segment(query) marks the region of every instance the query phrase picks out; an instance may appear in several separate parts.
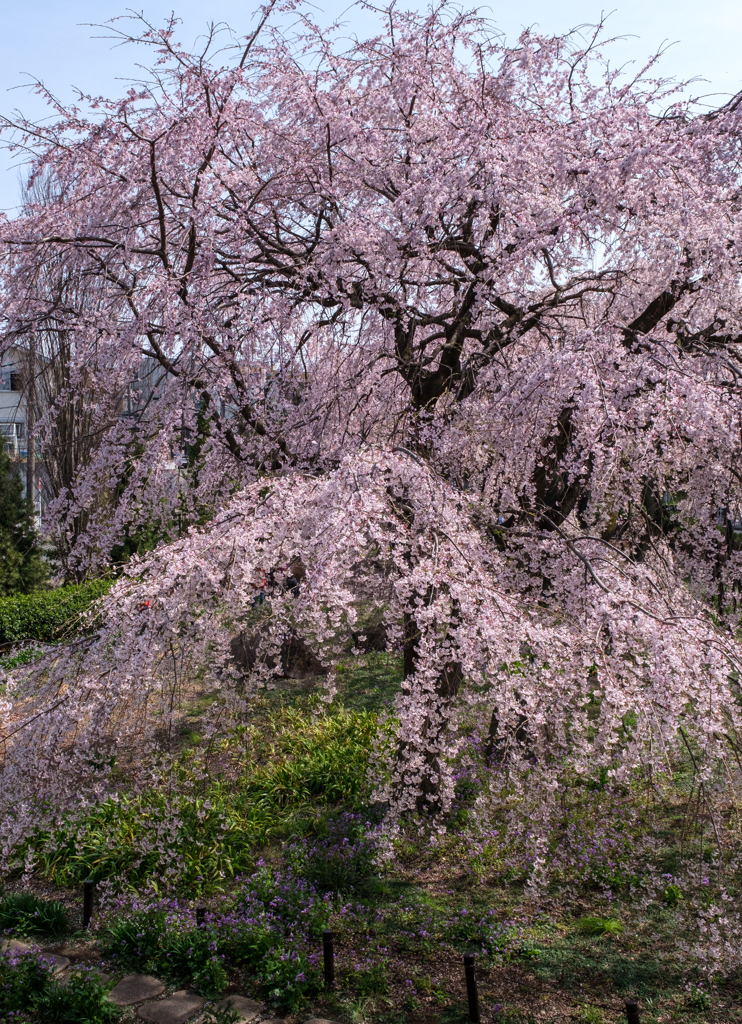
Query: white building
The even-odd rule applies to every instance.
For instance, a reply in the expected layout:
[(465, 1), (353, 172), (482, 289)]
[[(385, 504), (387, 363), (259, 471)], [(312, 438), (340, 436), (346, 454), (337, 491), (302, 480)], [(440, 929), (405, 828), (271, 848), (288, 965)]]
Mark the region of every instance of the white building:
[(0, 430), (6, 452), (16, 459), (25, 459), (27, 454), (26, 435), (26, 419), (25, 402), (18, 359), (19, 351), (12, 349), (6, 353), (0, 368)]
[[(23, 479), (27, 481), (26, 464), (28, 456), (26, 402), (23, 386), (22, 365), (23, 352), (18, 349), (10, 349), (4, 354), (0, 368), (0, 436), (4, 449), (18, 465)], [(33, 490), (31, 497), (33, 501), (37, 530), (41, 524), (43, 460), (39, 455), (37, 444)]]

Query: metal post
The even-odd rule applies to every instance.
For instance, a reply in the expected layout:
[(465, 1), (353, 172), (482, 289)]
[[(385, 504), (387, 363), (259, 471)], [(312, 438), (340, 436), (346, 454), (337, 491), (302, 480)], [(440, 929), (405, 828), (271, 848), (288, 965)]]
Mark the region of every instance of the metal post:
[(83, 930), (89, 927), (93, 912), (94, 889), (95, 883), (93, 879), (84, 880), (83, 897)]
[(464, 965), (467, 991), (469, 1020), (474, 1024), (479, 1024), (480, 1020), (477, 986), (475, 970), (475, 958), (474, 954), (464, 954)]
[(626, 1000), (625, 1005), (627, 1020), (627, 1024), (640, 1024), (640, 1020), (638, 1002), (636, 1001), (630, 1001)]
[(205, 925), (205, 916), (207, 908), (202, 905), (196, 908), (196, 923), (198, 928), (203, 928)]
[(325, 987), (330, 988), (334, 986), (335, 979), (334, 968), (334, 936), (332, 930), (324, 930), (323, 935), (324, 971), (324, 979)]

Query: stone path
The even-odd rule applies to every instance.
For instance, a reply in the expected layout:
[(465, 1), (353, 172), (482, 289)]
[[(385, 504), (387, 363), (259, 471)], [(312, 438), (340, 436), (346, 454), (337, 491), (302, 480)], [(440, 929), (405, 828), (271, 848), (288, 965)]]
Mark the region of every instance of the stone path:
[[(54, 964), (54, 969), (53, 974), (57, 975), (70, 966), (70, 959), (51, 952), (40, 951), (45, 960), (50, 961)], [(34, 947), (16, 939), (11, 939), (0, 942), (0, 953), (8, 952), (21, 952), (32, 951)]]
[[(137, 1006), (138, 1017), (149, 1024), (185, 1024), (204, 1008), (205, 999), (189, 991), (176, 992), (164, 999), (159, 998), (165, 991), (165, 984), (155, 977), (138, 974), (123, 977), (108, 995), (109, 1000), (118, 1007)], [(216, 1004), (219, 1010), (228, 1006), (241, 1015), (235, 1024), (248, 1024), (264, 1010), (264, 1005), (258, 1001), (239, 995), (228, 995)], [(71, 965), (68, 958), (52, 952), (41, 951), (40, 955), (55, 964), (54, 975), (59, 975)], [(36, 948), (16, 939), (0, 941), (0, 953), (32, 951)], [(304, 1024), (334, 1024), (334, 1022), (319, 1018), (312, 1018)], [(282, 1018), (272, 1018), (259, 1024), (286, 1024)], [(101, 971), (95, 971), (105, 984), (110, 977)]]
[(145, 975), (135, 974), (124, 977), (110, 992), (108, 998), (115, 1005), (123, 1007), (137, 1004), (161, 995), (165, 990), (165, 984), (158, 979)]
[(196, 1015), (203, 1007), (205, 1000), (193, 992), (177, 992), (170, 997), (162, 1000), (148, 1002), (139, 1007), (138, 1014), (141, 1019), (152, 1024), (184, 1024), (190, 1018)]
[[(263, 1004), (251, 999), (237, 995), (224, 997), (217, 1005), (217, 1009), (223, 1009), (229, 1006), (241, 1015), (236, 1024), (247, 1024), (263, 1010)], [(263, 1024), (269, 1024), (269, 1022), (263, 1022)]]
[[(104, 986), (110, 981), (110, 975), (96, 968), (87, 968), (85, 973), (89, 975), (94, 974)], [(70, 973), (60, 979), (60, 984), (65, 985), (67, 984), (72, 974)]]
[[(138, 1006), (137, 1013), (139, 1018), (149, 1024), (183, 1024), (201, 1012), (206, 1000), (192, 992), (186, 991), (177, 992), (163, 999), (158, 998), (165, 990), (164, 984), (156, 978), (143, 975), (130, 975), (123, 978), (109, 993), (109, 999), (118, 1006)], [(215, 1004), (219, 1010), (229, 1006), (240, 1015), (235, 1024), (248, 1024), (264, 1010), (264, 1003), (239, 995), (228, 995)], [(283, 1019), (273, 1018), (260, 1024), (286, 1024)], [(332, 1024), (334, 1023), (314, 1018), (306, 1024)]]

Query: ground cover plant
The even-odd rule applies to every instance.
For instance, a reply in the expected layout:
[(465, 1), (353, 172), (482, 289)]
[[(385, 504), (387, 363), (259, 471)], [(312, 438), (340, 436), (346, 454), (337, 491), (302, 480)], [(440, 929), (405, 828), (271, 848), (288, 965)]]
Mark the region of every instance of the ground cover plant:
[[(173, 955), (193, 940), (182, 891), (229, 901), (265, 852), (269, 884), (368, 901), (348, 914), (356, 999), (416, 1001), (427, 983), (396, 975), (384, 949), (406, 959), (475, 944), (486, 961), (528, 963), (532, 985), (571, 974), (559, 964), (570, 954), (617, 996), (632, 984), (660, 999), (651, 971), (628, 969), (648, 922), (695, 1012), (742, 970), (741, 878), (742, 710), (739, 594), (742, 586), (742, 317), (740, 307), (742, 101), (701, 111), (660, 78), (654, 60), (633, 79), (611, 69), (604, 27), (547, 38), (528, 31), (511, 47), (478, 14), (442, 6), (423, 15), (388, 9), (376, 37), (351, 42), (318, 28), (300, 4), (295, 30), (280, 31), (269, 4), (237, 51), (218, 52), (218, 32), (195, 54), (177, 45), (174, 20), (160, 30), (141, 17), (113, 25), (122, 42), (152, 53), (152, 73), (120, 98), (61, 108), (45, 123), (3, 120), (8, 139), (30, 160), (27, 197), (19, 217), (0, 222), (0, 352), (33, 338), (45, 368), (64, 345), (62, 393), (39, 420), (38, 436), (52, 447), (76, 402), (89, 440), (47, 513), (68, 579), (79, 579), (125, 560), (117, 581), (95, 602), (81, 636), (8, 662), (0, 708), (0, 834), (3, 870), (79, 882), (84, 874), (179, 902), (151, 923)], [(249, 976), (260, 990), (311, 998), (310, 934), (297, 923), (296, 946), (277, 946), (275, 971)], [(181, 970), (214, 992), (229, 978), (227, 951)], [(329, 824), (344, 812), (362, 814), (374, 836), (337, 845)], [(375, 873), (368, 875), (364, 842), (372, 843)], [(384, 885), (410, 884), (409, 899)], [(498, 911), (477, 905), (480, 888)]]
[[(270, 796), (271, 829), (243, 833), (209, 825), (208, 810), (199, 829), (197, 816), (209, 801), (216, 820), (225, 812), (213, 790), (192, 801), (192, 825), (163, 892), (163, 861), (101, 873), (103, 906), (96, 924), (98, 948), (111, 972), (153, 972), (175, 987), (190, 986), (211, 999), (236, 990), (264, 999), (268, 1006), (294, 1020), (319, 1011), (335, 1019), (389, 1020), (399, 1013), (423, 1013), (428, 1019), (453, 1020), (465, 1014), (461, 953), (476, 953), (484, 1013), (515, 1020), (540, 1007), (554, 1019), (583, 1019), (585, 1013), (618, 1012), (622, 997), (640, 996), (647, 1018), (733, 1020), (741, 980), (732, 972), (708, 979), (699, 947), (690, 952), (686, 901), (692, 905), (692, 886), (704, 888), (706, 908), (721, 896), (707, 824), (687, 820), (686, 768), (679, 762), (664, 814), (646, 815), (647, 792), (640, 779), (623, 796), (623, 813), (616, 817), (617, 800), (605, 784), (576, 785), (548, 855), (553, 867), (548, 886), (534, 889), (528, 842), (502, 818), (487, 834), (472, 828), (472, 810), (495, 767), (470, 735), (467, 769), (459, 773), (457, 805), (446, 836), (429, 830), (421, 843), (419, 826), (409, 823), (396, 838), (395, 861), (378, 861), (384, 808), (367, 805), (369, 788), (350, 786), (338, 798), (339, 782), (347, 776), (342, 757), (330, 758), (326, 790), (334, 799), (289, 800), (265, 785), (252, 790), (253, 801)], [(347, 752), (343, 701), (358, 703), (354, 682), (388, 670), (381, 658), (348, 659), (334, 707), (317, 699), (317, 680), (290, 685), (266, 699), (258, 729), (262, 742), (252, 750), (259, 776), (282, 762), (266, 758), (277, 751), (310, 752), (330, 734), (339, 751)], [(79, 880), (72, 891), (75, 902), (90, 863), (65, 865), (66, 847), (54, 851), (53, 835), (35, 861), (37, 876)], [(321, 976), (321, 933), (328, 925), (335, 931), (337, 988), (325, 993)], [(226, 863), (240, 841), (248, 855), (243, 876), (196, 874), (210, 863)], [(99, 856), (107, 833), (111, 847), (109, 865), (117, 866), (116, 828), (131, 829), (135, 818), (125, 818), (101, 834)], [(144, 815), (139, 822), (139, 844), (156, 838), (160, 824)], [(229, 774), (232, 761), (223, 749), (211, 772)], [(680, 840), (686, 844), (685, 856), (702, 868), (703, 877), (688, 875)], [(196, 912), (198, 900), (209, 908), (200, 927)], [(183, 754), (198, 765), (197, 747), (187, 746)], [(188, 844), (203, 846), (194, 866)], [(85, 857), (83, 830), (77, 843)]]
[(366, 710), (346, 711), (341, 705), (318, 717), (320, 702), (311, 698), (301, 704), (267, 704), (259, 724), (226, 737), (211, 754), (220, 762), (223, 774), (215, 776), (203, 751), (190, 748), (180, 757), (152, 767), (147, 789), (132, 795), (126, 786), (59, 823), (55, 829), (37, 831), (19, 851), (14, 870), (31, 863), (45, 876), (63, 884), (111, 878), (135, 886), (157, 876), (165, 886), (170, 878), (181, 889), (207, 892), (254, 866), (256, 848), (297, 828), (311, 829), (319, 809), (338, 804), (354, 806), (368, 797), (367, 766), (373, 743), (379, 740), (376, 714)]
[(48, 1022), (48, 1024), (113, 1024), (120, 1018), (120, 1011), (106, 999), (107, 988), (94, 971), (76, 970), (62, 982), (53, 979), (53, 965), (40, 952), (22, 951), (0, 954), (0, 1010), (3, 1014), (3, 1020), (20, 1024), (26, 1021)]
[(290, 840), (284, 850), (284, 868), (278, 869), (261, 864), (255, 873), (241, 880), (199, 924), (192, 906), (173, 900), (144, 900), (123, 896), (112, 909), (112, 922), (101, 938), (103, 952), (130, 970), (154, 972), (179, 984), (188, 980), (204, 995), (214, 997), (224, 994), (231, 975), (281, 1009), (299, 1011), (322, 992), (321, 936), (324, 929), (332, 925), (343, 945), (338, 979), (343, 990), (362, 996), (388, 996), (391, 983), (386, 955), (393, 948), (417, 954), (442, 950), (451, 953), (474, 946), (492, 961), (501, 960), (518, 946), (518, 928), (497, 919), (493, 911), (473, 915), (463, 906), (454, 911), (421, 902), (416, 894), (404, 891), (396, 900), (384, 898), (373, 864), (374, 842), (372, 826), (362, 815), (346, 813), (326, 822), (323, 836)]
[(31, 893), (16, 893), (0, 897), (0, 931), (12, 931), (19, 934), (39, 934), (57, 938), (68, 930), (67, 914), (64, 906), (56, 901), (40, 900)]

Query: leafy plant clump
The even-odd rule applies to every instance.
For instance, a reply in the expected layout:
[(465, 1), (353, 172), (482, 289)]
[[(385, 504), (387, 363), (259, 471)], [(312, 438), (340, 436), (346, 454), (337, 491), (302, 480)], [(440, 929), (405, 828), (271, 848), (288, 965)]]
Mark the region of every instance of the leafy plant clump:
[(386, 995), (389, 991), (389, 984), (386, 966), (384, 963), (373, 963), (369, 966), (356, 970), (351, 978), (359, 997), (367, 997), (381, 995)]
[(316, 715), (317, 705), (309, 705), (308, 712), (288, 707), (282, 709), (277, 731), (277, 741), (269, 749), (269, 759), (261, 766), (248, 773), (245, 780), (245, 794), (261, 804), (279, 807), (317, 800), (323, 803), (355, 803), (367, 792), (366, 775), (369, 757), (377, 731), (377, 714), (364, 710), (348, 711), (340, 707), (331, 707), (325, 714)]
[(618, 919), (612, 918), (604, 918), (596, 916), (590, 916), (580, 919), (577, 923), (577, 927), (579, 932), (584, 935), (591, 936), (616, 935), (623, 933), (624, 929), (623, 925)]
[(206, 1011), (203, 1018), (203, 1024), (237, 1024), (242, 1018), (240, 1012), (234, 1009), (232, 1003), (228, 1001), (226, 1005), (213, 1007)]
[(39, 953), (25, 952), (12, 955), (7, 952), (0, 955), (0, 1020), (5, 1015), (29, 1010), (33, 1007), (35, 999), (49, 988), (51, 975), (50, 964)]
[[(113, 795), (77, 815), (71, 814), (53, 828), (38, 831), (21, 850), (17, 864), (32, 850), (39, 874), (63, 884), (76, 884), (87, 878), (125, 880), (136, 887), (155, 875), (170, 889), (202, 892), (222, 888), (225, 880), (255, 869), (254, 849), (276, 836), (289, 835), (297, 812), (311, 801), (314, 820), (317, 806), (358, 805), (368, 792), (366, 776), (370, 753), (377, 734), (377, 715), (367, 711), (348, 711), (333, 705), (321, 715), (313, 714), (314, 704), (303, 711), (284, 707), (274, 713), (270, 724), (275, 737), (270, 744), (255, 743), (242, 759), (240, 776), (230, 780), (213, 779), (204, 783), (199, 758), (175, 766), (168, 774), (168, 788), (153, 788), (136, 795)], [(328, 872), (341, 867), (337, 852), (323, 865)], [(251, 737), (237, 736), (234, 741), (250, 745)], [(319, 876), (324, 867), (319, 862), (317, 883), (324, 886)], [(328, 877), (330, 887), (337, 888), (336, 879)]]
[[(80, 815), (69, 815), (56, 828), (38, 831), (24, 848), (33, 850), (38, 874), (64, 885), (77, 884), (87, 878), (99, 881), (111, 878), (137, 886), (156, 876), (164, 886), (199, 891), (253, 867), (252, 845), (267, 836), (275, 823), (267, 809), (254, 806), (241, 806), (240, 799), (217, 782), (198, 795), (188, 792), (170, 794), (155, 788), (134, 796), (112, 796)], [(164, 822), (169, 820), (173, 824), (160, 842), (152, 842)]]
[(0, 1020), (27, 1019), (42, 1021), (46, 1024), (111, 1024), (119, 1018), (121, 1012), (106, 999), (110, 984), (104, 984), (95, 971), (76, 970), (62, 983), (53, 980), (53, 964), (42, 954), (31, 951), (0, 954)]
[(243, 882), (236, 895), (222, 901), (200, 926), (192, 910), (174, 901), (136, 902), (121, 916), (115, 919), (101, 940), (103, 950), (125, 969), (154, 973), (178, 983), (188, 982), (202, 995), (217, 999), (226, 989), (230, 972), (240, 971), (246, 983), (272, 1003), (286, 1009), (296, 1008), (320, 987), (320, 976), (317, 943), (331, 913), (330, 897), (319, 894), (307, 881), (292, 875), (274, 872), (262, 864), (257, 872)]
[(297, 839), (287, 847), (284, 854), (286, 860), (295, 872), (307, 878), (319, 891), (349, 894), (353, 892), (362, 893), (367, 891), (374, 872), (374, 858), (376, 846), (373, 836), (368, 833), (370, 823), (365, 815), (346, 813), (336, 820), (325, 822), (323, 832), (311, 843)]
[(55, 938), (65, 933), (68, 929), (68, 919), (65, 907), (61, 902), (41, 899), (30, 893), (8, 894), (0, 900), (0, 931), (13, 931), (26, 935), (40, 934)]
[(102, 982), (99, 976), (93, 971), (76, 970), (62, 983), (53, 983), (35, 1000), (35, 1009), (40, 1019), (51, 1024), (113, 1024), (120, 1016), (120, 1010), (108, 1001), (107, 994), (112, 984)]

